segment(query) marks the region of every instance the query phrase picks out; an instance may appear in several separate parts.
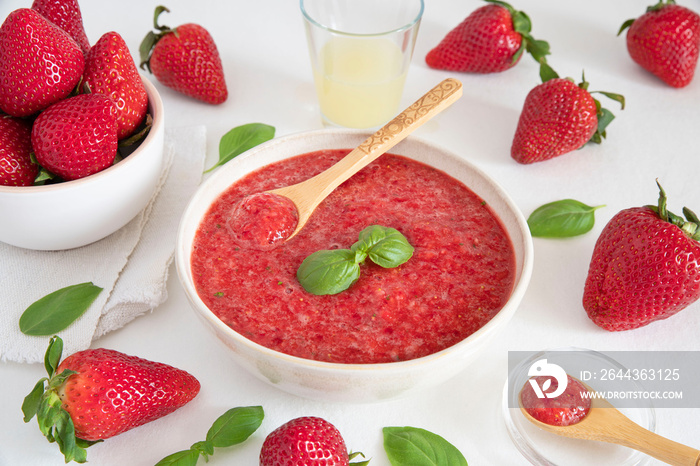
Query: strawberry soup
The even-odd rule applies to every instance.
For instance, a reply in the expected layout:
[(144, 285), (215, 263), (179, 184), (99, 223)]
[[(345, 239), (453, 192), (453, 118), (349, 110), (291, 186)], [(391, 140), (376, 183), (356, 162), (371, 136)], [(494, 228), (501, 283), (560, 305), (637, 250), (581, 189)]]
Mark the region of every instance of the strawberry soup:
[[(541, 422), (555, 426), (566, 426), (578, 423), (587, 415), (591, 407), (591, 397), (583, 395), (589, 392), (579, 380), (567, 375), (567, 384), (562, 393), (555, 397), (538, 397), (530, 383), (526, 383), (520, 393), (520, 398), (522, 405), (529, 415)], [(556, 391), (558, 387), (558, 381), (552, 377), (538, 376), (531, 379), (541, 386), (548, 386), (548, 394)]]
[[(227, 226), (236, 205), (247, 195), (298, 183), (326, 169), (347, 154), (350, 150), (324, 150), (301, 155), (262, 167), (234, 183), (212, 205), (199, 226), (194, 239), (191, 258), (192, 275), (199, 297), (223, 322), (248, 339), (275, 350), (302, 358), (339, 363), (378, 363), (408, 360), (428, 355), (456, 344), (486, 324), (508, 302), (515, 280), (515, 255), (512, 243), (502, 224), (486, 203), (463, 184), (440, 170), (399, 155), (385, 154), (340, 186), (319, 206), (303, 229), (288, 241), (271, 250), (242, 247)], [(351, 247), (361, 230), (374, 223), (401, 231), (415, 249), (410, 260), (396, 268), (383, 268), (368, 262), (363, 264), (360, 278), (347, 290), (334, 295), (316, 296), (305, 291), (296, 279), (297, 268), (314, 251)]]

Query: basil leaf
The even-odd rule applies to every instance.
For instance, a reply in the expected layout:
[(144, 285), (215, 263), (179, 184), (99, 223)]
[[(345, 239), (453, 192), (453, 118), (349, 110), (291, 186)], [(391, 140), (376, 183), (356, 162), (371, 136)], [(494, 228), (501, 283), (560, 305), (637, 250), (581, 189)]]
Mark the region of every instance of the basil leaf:
[(197, 464), (200, 454), (200, 452), (196, 450), (184, 450), (171, 454), (157, 462), (155, 466), (194, 466)]
[(205, 440), (194, 443), (189, 450), (183, 450), (172, 454), (159, 461), (155, 466), (192, 466), (196, 465), (201, 455), (208, 461), (208, 457), (214, 454), (214, 448), (226, 447), (241, 443), (256, 431), (261, 424), (264, 417), (264, 412), (261, 406), (232, 408), (216, 419), (208, 431)]
[(248, 437), (258, 429), (262, 422), (264, 415), (262, 406), (253, 406), (251, 407), (237, 407), (229, 410), (217, 419), (207, 433), (206, 440), (212, 443), (214, 447), (218, 448), (231, 446), (245, 441)]
[(384, 448), (392, 466), (467, 466), (467, 461), (459, 450), (450, 443), (440, 436), (423, 429), (411, 427), (383, 427)]
[(219, 166), (223, 165), (238, 155), (262, 143), (274, 138), (275, 132), (275, 128), (266, 124), (258, 123), (250, 123), (233, 128), (222, 137), (219, 144), (219, 162), (204, 172), (206, 173), (211, 171)]
[(589, 231), (593, 228), (595, 220), (594, 211), (604, 206), (598, 206), (592, 207), (572, 199), (566, 199), (553, 202), (541, 206), (531, 213), (527, 221), (532, 236), (539, 237), (571, 237), (581, 235)]
[(323, 250), (312, 253), (302, 262), (297, 271), (297, 279), (307, 292), (317, 295), (336, 294), (349, 288), (360, 276), (360, 266), (355, 260), (356, 252), (346, 249), (336, 249), (334, 250)]
[(375, 263), (385, 268), (391, 268), (396, 267), (404, 263), (410, 259), (413, 253), (414, 249), (409, 243), (407, 239), (397, 229), (376, 225), (372, 225), (362, 230), (359, 235), (359, 240), (352, 247), (353, 250), (359, 249), (367, 251), (368, 257)]
[(20, 330), (27, 335), (42, 336), (54, 334), (66, 328), (87, 310), (102, 290), (102, 287), (95, 286), (92, 282), (88, 282), (63, 288), (53, 292), (36, 301), (27, 308), (20, 318), (19, 323)]

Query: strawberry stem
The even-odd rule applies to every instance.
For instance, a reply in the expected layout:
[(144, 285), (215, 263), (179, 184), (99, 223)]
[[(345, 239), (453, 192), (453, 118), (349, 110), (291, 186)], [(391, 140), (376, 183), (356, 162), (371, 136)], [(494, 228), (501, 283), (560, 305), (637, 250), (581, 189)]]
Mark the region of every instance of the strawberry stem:
[(667, 195), (657, 179), (656, 182), (659, 189), (659, 194), (658, 205), (654, 206), (646, 206), (656, 212), (660, 219), (677, 226), (689, 237), (697, 241), (700, 241), (700, 220), (696, 214), (693, 211), (686, 207), (683, 208), (683, 214), (685, 215), (685, 219), (667, 210)]
[(156, 6), (154, 13), (153, 26), (157, 33), (153, 31), (149, 31), (144, 38), (139, 46), (140, 64), (141, 69), (147, 70), (148, 72), (152, 72), (150, 66), (150, 59), (153, 49), (158, 41), (165, 35), (171, 33), (177, 34), (177, 29), (172, 29), (167, 26), (160, 26), (158, 23), (159, 16), (164, 12), (170, 12), (170, 10), (163, 6)]
[(60, 362), (63, 348), (63, 343), (59, 336), (55, 336), (50, 339), (44, 359), (44, 364), (49, 377), (42, 378), (25, 398), (22, 404), (23, 419), (26, 424), (36, 415), (40, 431), (52, 443), (57, 443), (66, 463), (73, 461), (84, 463), (87, 457), (86, 448), (101, 441), (86, 441), (76, 437), (74, 424), (68, 412), (62, 408), (63, 403), (58, 393), (59, 389), (71, 375), (77, 372), (70, 370), (64, 370), (56, 375), (56, 370)]

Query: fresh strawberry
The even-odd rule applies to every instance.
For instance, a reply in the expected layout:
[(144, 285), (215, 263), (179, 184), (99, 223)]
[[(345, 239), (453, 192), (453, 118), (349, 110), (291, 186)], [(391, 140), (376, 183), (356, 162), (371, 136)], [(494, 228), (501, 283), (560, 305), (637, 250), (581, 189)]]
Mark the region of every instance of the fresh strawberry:
[(82, 76), (84, 65), (84, 56), (76, 42), (63, 31), (34, 10), (23, 8), (10, 13), (0, 28), (0, 96), (0, 107), (5, 113), (15, 116), (29, 116), (68, 96), (74, 89)]
[(692, 81), (698, 60), (700, 48), (700, 16), (692, 10), (675, 4), (675, 0), (660, 0), (657, 4), (647, 8), (646, 13), (636, 19), (631, 19), (623, 23), (618, 35), (629, 27), (626, 38), (627, 48), (631, 58), (643, 68), (655, 75), (671, 86), (678, 88), (686, 86)]
[(146, 69), (154, 75), (159, 82), (183, 94), (211, 104), (222, 104), (227, 98), (228, 94), (221, 60), (215, 43), (208, 31), (198, 24), (188, 23), (173, 29), (158, 25), (158, 17), (164, 11), (169, 11), (166, 7), (157, 6), (154, 16), (154, 27), (158, 32), (149, 31), (140, 45), (141, 68)]
[(63, 344), (59, 337), (53, 337), (46, 352), (45, 366), (49, 376), (41, 379), (24, 401), (22, 408), (25, 422), (29, 422), (36, 414), (41, 431), (51, 442), (56, 441), (67, 462), (74, 460), (81, 463), (86, 461), (86, 448), (97, 442), (114, 436), (169, 414), (190, 401), (198, 394), (200, 387), (198, 380), (187, 372), (162, 363), (154, 362), (108, 349), (90, 349), (78, 352), (60, 362)]
[(510, 4), (497, 0), (485, 0), (492, 3), (476, 9), (461, 23), (447, 34), (441, 42), (426, 55), (426, 63), (433, 68), (451, 71), (481, 73), (501, 72), (516, 66), (526, 49), (539, 63), (544, 63), (544, 58), (549, 52), (549, 46), (547, 42), (536, 40), (530, 35), (531, 21), (524, 12), (515, 10)]
[(84, 177), (100, 171), (110, 166), (113, 162), (117, 153), (117, 124), (116, 107), (108, 96), (100, 94), (80, 94), (66, 99), (54, 104), (39, 115), (35, 121), (32, 130), (32, 145), (38, 163), (48, 171), (66, 180), (72, 180)]
[(670, 317), (700, 298), (700, 222), (695, 214), (687, 208), (682, 209), (687, 220), (668, 211), (666, 205), (666, 194), (659, 184), (660, 195), (658, 205), (625, 209), (616, 214), (604, 228), (595, 245), (584, 289), (583, 305), (589, 317), (599, 326), (610, 331), (629, 330), (647, 325), (652, 322)]
[(131, 135), (134, 131), (144, 120), (147, 112), (148, 102), (147, 93), (132, 56), (123, 38), (117, 32), (108, 32), (98, 40), (87, 55), (84, 76), (84, 83), (91, 93), (105, 94), (112, 98), (117, 108), (118, 122), (118, 130), (117, 135), (120, 140)]
[[(520, 163), (527, 164), (546, 160), (579, 149), (589, 141), (600, 143), (606, 135), (605, 129), (614, 117), (610, 111), (601, 107), (588, 90), (588, 83), (584, 79), (578, 86), (572, 79), (555, 77), (533, 88), (526, 97), (511, 147), (511, 157)], [(624, 96), (600, 91), (592, 91), (601, 93), (621, 103), (624, 109)]]
[[(316, 417), (300, 417), (283, 424), (268, 435), (263, 443), (260, 455), (260, 466), (348, 466), (351, 459), (360, 453), (349, 454), (344, 441), (340, 433), (334, 425), (323, 419)], [(365, 462), (351, 464), (367, 464)]]
[(39, 170), (38, 166), (31, 161), (31, 123), (25, 120), (8, 116), (0, 116), (0, 185), (9, 186), (32, 186)]
[(85, 55), (90, 50), (90, 44), (85, 31), (83, 23), (82, 14), (77, 0), (34, 0), (31, 8), (39, 13), (47, 19), (63, 30), (76, 41)]

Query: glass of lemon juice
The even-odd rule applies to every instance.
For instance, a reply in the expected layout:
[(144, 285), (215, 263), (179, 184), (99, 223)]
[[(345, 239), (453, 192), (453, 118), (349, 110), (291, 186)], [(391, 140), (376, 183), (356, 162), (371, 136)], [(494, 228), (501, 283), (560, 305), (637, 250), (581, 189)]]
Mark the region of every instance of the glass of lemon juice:
[(399, 109), (403, 89), (424, 7), (424, 0), (300, 0), (310, 52), (311, 63), (322, 116), (325, 124), (354, 128), (372, 128), (381, 126), (394, 117)]

